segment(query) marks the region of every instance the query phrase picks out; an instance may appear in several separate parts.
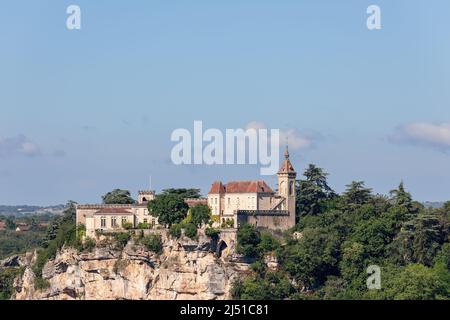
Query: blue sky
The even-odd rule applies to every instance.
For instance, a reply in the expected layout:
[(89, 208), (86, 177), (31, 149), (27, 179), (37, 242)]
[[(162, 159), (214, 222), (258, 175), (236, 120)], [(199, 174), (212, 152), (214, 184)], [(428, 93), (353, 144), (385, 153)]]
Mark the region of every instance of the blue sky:
[[(206, 128), (243, 128), (254, 121), (292, 133), (291, 139), (308, 139), (309, 144), (290, 151), (294, 165), (299, 173), (311, 162), (328, 170), (331, 185), (340, 193), (351, 180), (364, 180), (375, 192), (386, 193), (403, 179), (408, 190), (419, 200), (450, 200), (450, 43), (448, 39), (450, 3), (444, 0), (424, 1), (389, 0), (305, 1), (122, 1), (76, 0), (68, 1), (2, 1), (0, 12), (0, 204), (55, 204), (72, 199), (81, 203), (98, 202), (101, 195), (116, 187), (134, 191), (149, 188), (149, 175), (156, 190), (172, 187), (200, 187), (205, 194), (213, 180), (260, 179), (257, 166), (175, 166), (170, 162), (171, 132), (178, 128), (192, 129), (194, 120), (202, 120)], [(71, 4), (80, 5), (82, 14), (82, 31), (69, 31), (66, 27), (66, 8)], [(370, 32), (366, 27), (366, 9), (371, 4), (380, 5), (382, 17), (382, 30)], [(262, 177), (274, 186), (276, 177)]]

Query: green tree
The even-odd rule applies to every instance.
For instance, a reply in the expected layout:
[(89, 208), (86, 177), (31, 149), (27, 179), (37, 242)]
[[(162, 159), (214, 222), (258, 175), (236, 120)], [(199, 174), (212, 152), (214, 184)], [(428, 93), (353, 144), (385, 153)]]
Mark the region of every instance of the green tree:
[(324, 283), (327, 277), (331, 275), (337, 275), (339, 272), (338, 265), (340, 253), (339, 249), (340, 245), (339, 236), (335, 233), (330, 233), (329, 230), (318, 228), (306, 228), (303, 232), (301, 239), (285, 246), (279, 255), (279, 260), (280, 264), (289, 274), (293, 278), (304, 287), (309, 289), (316, 288)]
[(242, 254), (248, 257), (257, 257), (259, 253), (257, 248), (261, 241), (261, 237), (259, 232), (253, 225), (249, 224), (245, 224), (239, 228), (237, 234), (237, 252)]
[(130, 191), (126, 190), (118, 189), (114, 189), (113, 191), (109, 192), (102, 197), (103, 203), (106, 204), (134, 204), (135, 200), (131, 197)]
[(441, 236), (440, 226), (438, 218), (435, 214), (431, 213), (421, 213), (415, 220), (415, 228), (413, 244), (413, 255), (414, 261), (428, 266), (432, 265), (433, 259), (436, 254), (440, 248)]
[(16, 228), (16, 224), (14, 218), (15, 217), (10, 216), (9, 215), (6, 219), (5, 223), (6, 229), (11, 230), (15, 230)]
[(344, 196), (345, 203), (352, 208), (352, 207), (362, 205), (368, 202), (371, 197), (371, 192), (373, 191), (369, 188), (366, 188), (364, 182), (362, 181), (353, 181), (352, 183), (346, 186), (347, 188), (343, 196)]
[(441, 281), (439, 277), (432, 268), (428, 268), (420, 264), (411, 264), (402, 268), (393, 268), (387, 269), (387, 272), (382, 272), (382, 285), (381, 290), (372, 290), (366, 293), (366, 298), (384, 299), (391, 300), (429, 300), (446, 297), (449, 298), (448, 293), (446, 290), (446, 284)]
[(200, 189), (188, 188), (181, 188), (177, 189), (171, 188), (170, 189), (166, 189), (162, 191), (162, 195), (177, 195), (184, 199), (191, 198), (201, 198)]
[(185, 225), (184, 226), (185, 235), (190, 238), (193, 239), (197, 236), (197, 228), (194, 224), (190, 223), (189, 223)]
[(148, 209), (152, 215), (158, 218), (158, 222), (163, 225), (170, 226), (177, 223), (181, 222), (186, 216), (189, 208), (185, 202), (183, 197), (179, 195), (173, 194), (160, 194), (153, 200), (148, 203)]
[(199, 227), (203, 224), (207, 224), (210, 221), (211, 217), (211, 212), (209, 206), (204, 204), (200, 204), (191, 208), (191, 223), (192, 223), (198, 227)]
[(297, 199), (297, 212), (299, 216), (312, 215), (316, 215), (322, 213), (325, 208), (325, 202), (330, 199), (334, 198), (336, 195), (332, 188), (328, 185), (327, 178), (327, 174), (323, 169), (310, 164), (303, 174), (306, 178), (305, 180), (298, 180), (296, 185)]

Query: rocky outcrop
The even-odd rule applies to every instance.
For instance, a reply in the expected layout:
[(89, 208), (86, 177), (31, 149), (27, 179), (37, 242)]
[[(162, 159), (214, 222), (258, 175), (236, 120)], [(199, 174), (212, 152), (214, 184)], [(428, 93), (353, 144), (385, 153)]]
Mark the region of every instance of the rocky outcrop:
[(90, 252), (78, 253), (75, 249), (65, 248), (58, 253), (55, 259), (48, 262), (43, 269), (42, 278), (50, 284), (46, 290), (35, 290), (35, 276), (29, 264), (24, 273), (15, 283), (16, 292), (14, 299), (85, 299), (89, 300), (98, 299), (139, 299), (158, 300), (187, 299), (203, 300), (224, 299), (230, 298), (230, 288), (235, 278), (249, 272), (249, 264), (241, 261), (230, 253), (219, 258), (216, 253), (215, 243), (203, 235), (194, 241), (184, 237), (180, 240), (171, 239), (163, 230), (162, 234), (163, 244), (162, 253), (158, 254), (148, 251), (145, 247), (135, 244), (132, 239), (123, 250), (115, 250), (113, 244), (99, 244)]

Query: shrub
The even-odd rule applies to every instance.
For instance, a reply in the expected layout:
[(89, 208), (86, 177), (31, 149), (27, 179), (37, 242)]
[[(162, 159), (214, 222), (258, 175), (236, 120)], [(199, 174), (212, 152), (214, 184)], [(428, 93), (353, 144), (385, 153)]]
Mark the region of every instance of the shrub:
[(209, 227), (207, 228), (206, 228), (205, 232), (206, 236), (210, 237), (214, 239), (214, 238), (218, 238), (220, 231), (214, 228)]
[(141, 241), (141, 243), (145, 245), (147, 249), (156, 253), (161, 253), (163, 248), (162, 240), (160, 235), (159, 235), (153, 234), (155, 235), (150, 235), (146, 237), (144, 237)]
[(79, 224), (77, 228), (77, 237), (79, 240), (83, 239), (86, 235), (86, 228), (84, 224)]
[(257, 261), (251, 264), (252, 271), (253, 270), (256, 274), (260, 275), (263, 275), (266, 271), (266, 267), (261, 261)]
[(144, 230), (145, 229), (150, 229), (150, 225), (147, 223), (139, 223), (138, 225), (138, 229)]
[(197, 228), (195, 224), (189, 223), (184, 226), (185, 235), (190, 238), (193, 239), (197, 236)]
[(129, 233), (117, 233), (114, 235), (114, 239), (115, 239), (117, 243), (118, 249), (123, 249), (127, 244), (131, 237)]
[(0, 269), (0, 300), (9, 300), (14, 291), (13, 282), (14, 284), (14, 279), (22, 274), (24, 270), (23, 268), (6, 268), (4, 269)]
[(95, 240), (92, 240), (94, 239), (88, 237), (88, 239), (87, 237), (83, 245), (83, 247), (84, 249), (90, 252), (94, 249), (96, 244)]
[(253, 225), (249, 224), (245, 224), (237, 231), (237, 252), (243, 254), (248, 257), (257, 257), (259, 253), (257, 247), (261, 240), (260, 234)]
[(125, 230), (129, 230), (133, 229), (133, 224), (130, 222), (124, 222), (123, 221), (122, 226)]
[(182, 229), (180, 224), (175, 224), (171, 226), (169, 232), (170, 235), (175, 238), (180, 238), (181, 236)]

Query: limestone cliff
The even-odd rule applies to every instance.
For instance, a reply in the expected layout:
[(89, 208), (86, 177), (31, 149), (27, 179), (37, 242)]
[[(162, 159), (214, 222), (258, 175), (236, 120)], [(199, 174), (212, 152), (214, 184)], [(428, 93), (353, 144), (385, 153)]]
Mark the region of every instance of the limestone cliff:
[(206, 236), (200, 236), (198, 240), (194, 241), (184, 237), (179, 240), (171, 239), (166, 233), (162, 231), (163, 247), (162, 253), (158, 254), (149, 251), (143, 246), (134, 244), (132, 239), (123, 250), (118, 250), (110, 243), (99, 244), (90, 252), (84, 252), (80, 253), (71, 248), (65, 248), (58, 253), (55, 259), (48, 262), (43, 269), (43, 278), (49, 282), (49, 288), (42, 290), (35, 290), (35, 276), (32, 271), (31, 264), (27, 266), (22, 276), (15, 281), (16, 292), (12, 298), (17, 299), (142, 299), (155, 300), (190, 299), (201, 300), (230, 298), (230, 288), (235, 278), (249, 272), (249, 265), (240, 258), (230, 253), (227, 257), (218, 257), (215, 252), (217, 245)]

